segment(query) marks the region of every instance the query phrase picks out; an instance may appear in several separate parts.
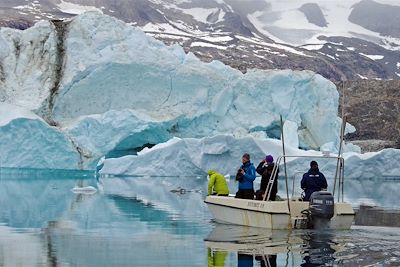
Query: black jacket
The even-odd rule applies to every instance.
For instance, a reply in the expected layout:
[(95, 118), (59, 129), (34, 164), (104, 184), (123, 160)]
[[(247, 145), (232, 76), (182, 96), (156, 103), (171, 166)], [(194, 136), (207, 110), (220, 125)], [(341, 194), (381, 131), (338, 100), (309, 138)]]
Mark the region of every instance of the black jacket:
[(302, 179), (301, 182), (301, 188), (305, 191), (305, 195), (304, 199), (305, 201), (309, 201), (310, 197), (313, 192), (320, 191), (327, 188), (327, 182), (325, 176), (318, 170), (313, 171), (311, 168), (307, 173), (304, 174)]
[[(256, 169), (257, 173), (261, 175), (262, 178), (261, 179), (260, 190), (264, 192), (265, 192), (266, 189), (269, 182), (271, 178), (272, 172), (275, 165), (275, 163), (271, 163), (267, 165), (263, 160), (262, 162), (260, 162)], [(279, 172), (279, 168), (278, 168), (273, 186), (273, 191), (277, 192), (277, 177)]]

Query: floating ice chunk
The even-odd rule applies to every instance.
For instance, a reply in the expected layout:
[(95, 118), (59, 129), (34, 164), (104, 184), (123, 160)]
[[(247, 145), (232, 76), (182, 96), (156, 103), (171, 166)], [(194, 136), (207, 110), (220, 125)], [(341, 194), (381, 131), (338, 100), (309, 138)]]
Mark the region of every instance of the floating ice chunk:
[(75, 187), (71, 189), (72, 192), (76, 194), (94, 194), (98, 191), (97, 190), (95, 187), (91, 186), (88, 186), (84, 187)]

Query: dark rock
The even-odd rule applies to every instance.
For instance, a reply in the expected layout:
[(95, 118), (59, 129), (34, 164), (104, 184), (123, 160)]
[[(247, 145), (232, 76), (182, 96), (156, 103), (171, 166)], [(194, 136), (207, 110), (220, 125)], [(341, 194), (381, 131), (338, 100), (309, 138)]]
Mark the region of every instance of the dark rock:
[(340, 95), (339, 108), (340, 112), (344, 95), (344, 113), (347, 117), (347, 121), (356, 127), (357, 131), (346, 136), (346, 140), (357, 141), (366, 151), (377, 150), (389, 147), (396, 147), (400, 142), (400, 80), (388, 80), (384, 81), (374, 80), (359, 80), (355, 81), (349, 81), (336, 83)]
[(301, 11), (305, 14), (306, 17), (309, 22), (321, 27), (325, 27), (327, 26), (327, 22), (318, 4), (314, 3), (305, 3), (307, 4), (303, 4), (299, 9)]
[(370, 0), (364, 0), (352, 6), (354, 7), (349, 17), (349, 21), (350, 21), (372, 31), (379, 32), (380, 34), (395, 37), (400, 37), (400, 15), (400, 6), (391, 5), (378, 3)]

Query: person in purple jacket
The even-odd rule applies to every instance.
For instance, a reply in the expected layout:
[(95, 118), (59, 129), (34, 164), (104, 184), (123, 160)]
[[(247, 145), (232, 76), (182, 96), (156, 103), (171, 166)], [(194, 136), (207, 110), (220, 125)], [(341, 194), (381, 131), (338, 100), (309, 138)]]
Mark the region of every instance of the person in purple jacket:
[(254, 190), (253, 181), (255, 180), (256, 176), (256, 170), (254, 166), (250, 161), (250, 156), (248, 153), (244, 153), (242, 157), (242, 165), (238, 171), (236, 177), (236, 181), (240, 182), (239, 183), (238, 186), (238, 190), (235, 197), (237, 198), (248, 199), (254, 199)]
[(326, 190), (327, 188), (327, 182), (325, 176), (319, 171), (318, 164), (316, 161), (311, 161), (310, 164), (310, 168), (307, 173), (304, 174), (302, 179), (301, 182), (301, 188), (305, 191), (305, 195), (303, 199), (305, 201), (309, 201), (312, 193), (317, 191)]

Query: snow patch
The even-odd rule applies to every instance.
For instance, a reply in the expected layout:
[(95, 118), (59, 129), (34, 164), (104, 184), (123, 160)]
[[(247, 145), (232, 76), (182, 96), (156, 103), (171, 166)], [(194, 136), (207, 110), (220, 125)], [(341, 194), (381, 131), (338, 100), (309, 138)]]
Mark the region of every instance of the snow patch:
[(210, 47), (219, 49), (224, 50), (228, 49), (226, 48), (228, 47), (213, 44), (202, 42), (194, 42), (189, 46), (194, 47)]
[(218, 11), (218, 8), (207, 9), (205, 8), (192, 8), (190, 9), (182, 9), (183, 12), (190, 15), (196, 20), (203, 23), (208, 24), (207, 17), (213, 13)]
[[(304, 4), (309, 3), (308, 0), (289, 1), (287, 0), (272, 0), (268, 2), (271, 6), (264, 10), (260, 10), (248, 15), (249, 21), (256, 27), (258, 31), (262, 33), (278, 43), (284, 43), (296, 46), (303, 45), (309, 43), (320, 43), (319, 36), (337, 36), (352, 37), (367, 36), (377, 40), (376, 42), (379, 46), (385, 43), (384, 47), (393, 50), (399, 50), (400, 48), (396, 44), (400, 44), (400, 39), (383, 36), (376, 32), (364, 28), (359, 25), (351, 23), (348, 18), (352, 10), (352, 6), (360, 0), (336, 1), (318, 1), (318, 4), (322, 11), (325, 19), (327, 22), (327, 27), (321, 27), (309, 22), (304, 14), (298, 9)], [(397, 1), (391, 1), (392, 4)]]
[(287, 51), (288, 52), (295, 54), (297, 54), (302, 56), (311, 57), (301, 51), (296, 50), (296, 49), (283, 44), (274, 43), (270, 43), (264, 42), (258, 39), (254, 39), (238, 35), (235, 35), (236, 38), (262, 46), (272, 47)]
[(86, 6), (72, 3), (61, 0), (61, 1), (62, 2), (57, 5), (60, 10), (61, 11), (65, 13), (74, 14), (81, 14), (88, 11), (96, 11), (102, 13), (103, 13), (102, 9), (92, 6)]
[(193, 35), (191, 35), (184, 31), (177, 29), (169, 24), (165, 23), (155, 24), (151, 23), (147, 23), (145, 26), (141, 27), (141, 31), (142, 30), (145, 32), (157, 32), (169, 34), (173, 34), (191, 37)]
[(307, 50), (317, 50), (321, 49), (324, 45), (325, 44), (306, 44), (308, 45), (303, 45), (299, 47), (306, 49)]
[(211, 35), (213, 36), (205, 36), (200, 38), (203, 40), (205, 40), (211, 42), (228, 42), (233, 40), (233, 38), (229, 36), (215, 36)]
[(373, 60), (380, 60), (384, 58), (384, 56), (382, 55), (369, 55), (362, 53), (358, 53), (361, 55), (369, 58)]
[(328, 57), (334, 60), (335, 60), (337, 59), (333, 56), (325, 53), (319, 52), (318, 53), (320, 54)]
[(356, 74), (362, 79), (366, 79), (366, 80), (369, 78), (360, 74)]

